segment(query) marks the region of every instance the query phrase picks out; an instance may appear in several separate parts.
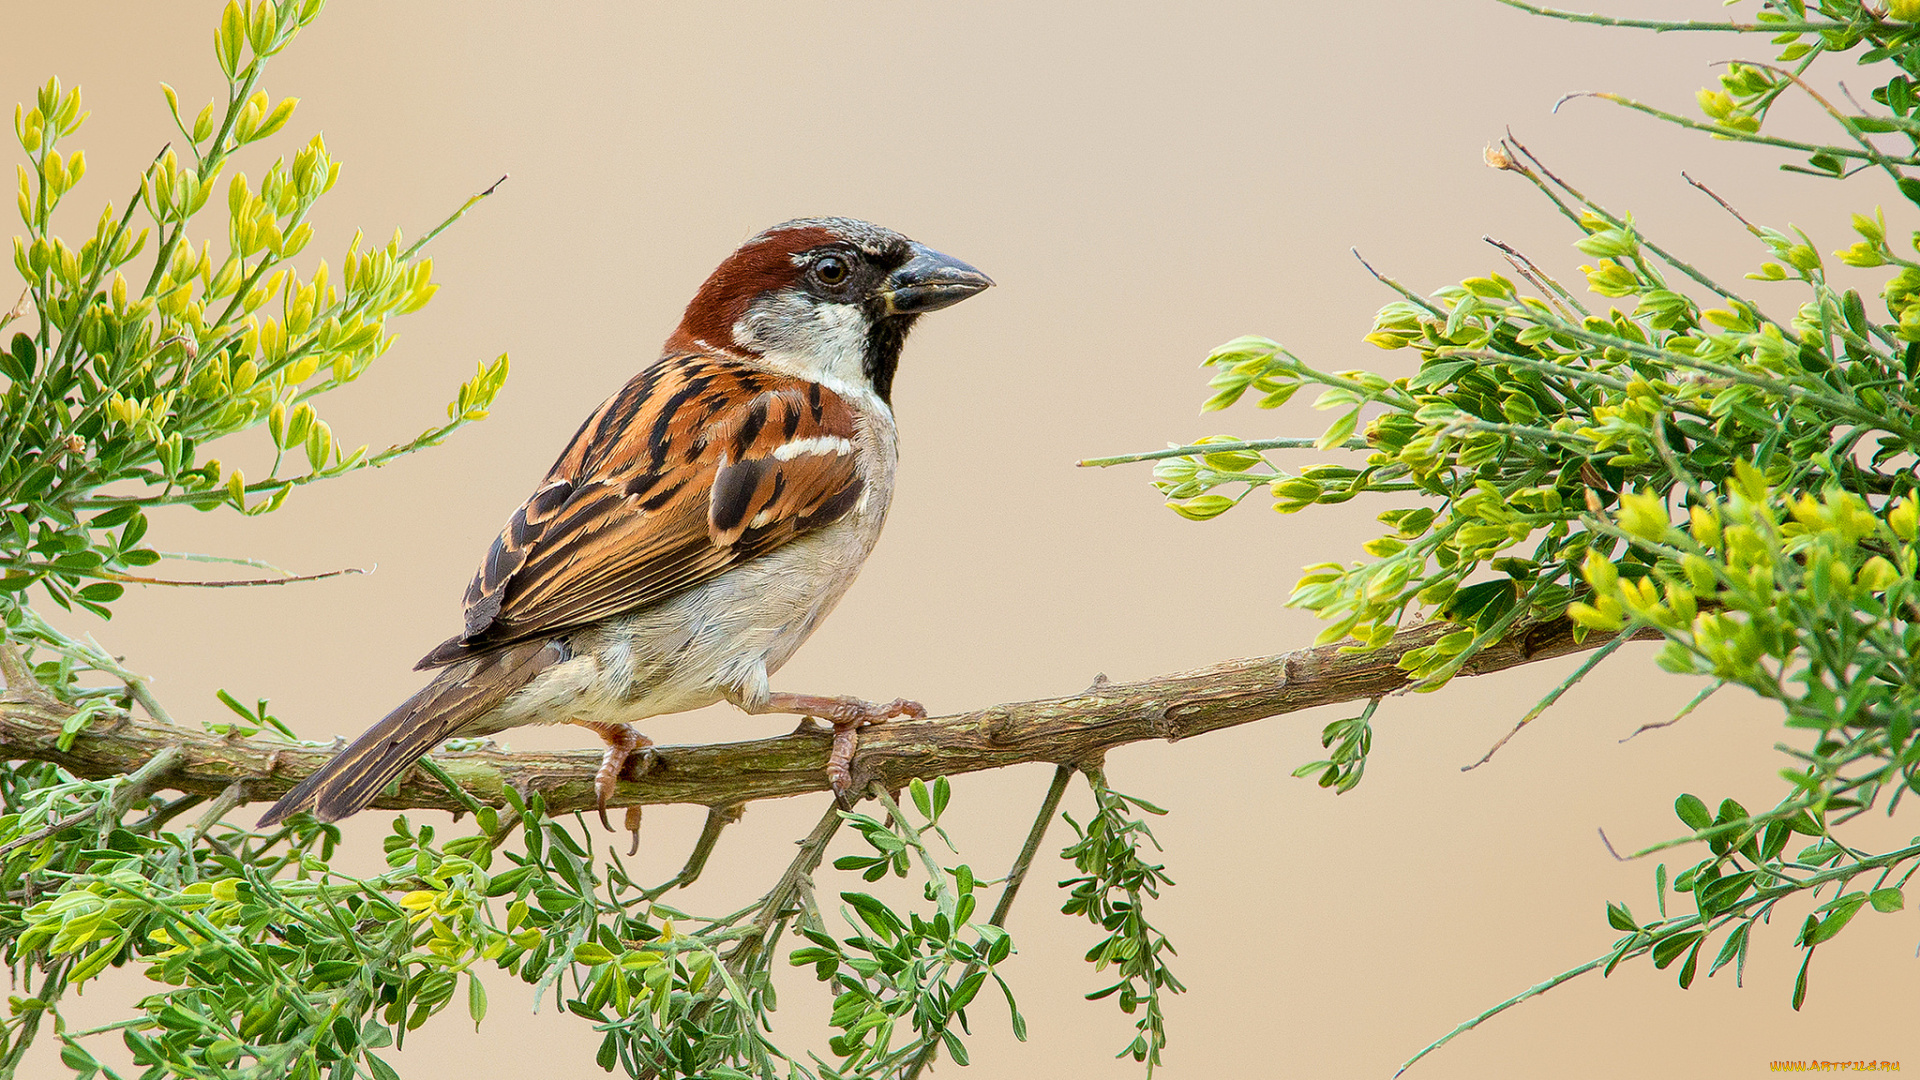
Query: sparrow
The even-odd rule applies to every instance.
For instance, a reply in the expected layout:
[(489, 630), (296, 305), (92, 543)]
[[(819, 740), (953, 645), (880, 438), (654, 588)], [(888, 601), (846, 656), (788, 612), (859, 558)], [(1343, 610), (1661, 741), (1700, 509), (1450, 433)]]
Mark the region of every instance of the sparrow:
[(438, 743), (536, 723), (568, 722), (592, 729), (607, 745), (594, 785), (601, 818), (633, 755), (653, 745), (632, 722), (727, 701), (749, 714), (788, 713), (827, 720), (836, 733), (827, 771), (837, 796), (847, 799), (855, 731), (890, 717), (927, 715), (918, 702), (776, 692), (769, 682), (843, 596), (877, 542), (894, 490), (898, 446), (890, 394), (905, 338), (920, 316), (967, 299), (993, 283), (975, 268), (882, 227), (848, 218), (816, 218), (778, 224), (747, 241), (708, 276), (657, 359), (588, 417), (536, 490), (510, 518), (465, 593), (464, 630), (428, 653), (416, 668), (436, 672), (430, 682), (275, 803), (258, 822), (264, 828), (305, 810), (324, 823), (351, 816)]

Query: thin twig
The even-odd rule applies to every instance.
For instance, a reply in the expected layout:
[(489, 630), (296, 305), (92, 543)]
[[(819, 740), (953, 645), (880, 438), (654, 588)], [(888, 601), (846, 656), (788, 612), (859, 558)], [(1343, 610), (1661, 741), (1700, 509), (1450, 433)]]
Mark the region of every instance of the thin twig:
[(275, 586), (328, 579), (342, 576), (371, 574), (376, 568), (349, 567), (329, 571), (277, 578), (234, 579), (204, 581), (163, 579), (113, 572), (103, 572), (96, 575), (104, 580), (127, 583), (188, 588), (221, 588)]
[(1588, 315), (1587, 311), (1571, 293), (1543, 271), (1526, 256), (1510, 245), (1488, 235), (1483, 235), (1483, 241), (1502, 251), (1512, 266), (1550, 301), (1560, 308), (1564, 317), (1573, 318), (1572, 312), (1567, 309), (1569, 304), (1583, 316)]
[(1897, 182), (1905, 179), (1895, 162), (1867, 138), (1866, 133), (1862, 132), (1851, 120), (1802, 79), (1798, 73), (1764, 62), (1748, 60), (1738, 61), (1717, 61), (1721, 65), (1744, 65), (1771, 72), (1791, 81), (1812, 99), (1859, 144), (1869, 157)]
[(8, 691), (13, 695), (40, 704), (57, 702), (42, 686), (13, 639), (0, 632), (0, 676), (4, 676)]
[(129, 695), (154, 719), (169, 725), (174, 724), (174, 720), (152, 692), (149, 680), (144, 676), (127, 669), (89, 634), (85, 638), (86, 653), (83, 657), (90, 666), (121, 681), (126, 687)]
[[(1218, 453), (1257, 451), (1272, 449), (1319, 449), (1319, 440), (1314, 438), (1291, 437), (1259, 440), (1232, 441), (1174, 446), (1159, 450), (1105, 457), (1083, 459), (1075, 463), (1079, 467), (1108, 467), (1114, 465), (1144, 461)], [(1369, 444), (1363, 439), (1355, 437), (1338, 445), (1340, 449), (1357, 450), (1369, 449)]]
[(191, 829), (189, 835), (188, 845), (196, 843), (204, 836), (227, 814), (244, 802), (247, 780), (237, 780), (218, 796), (213, 803)]
[(826, 811), (810, 834), (799, 842), (799, 851), (775, 885), (764, 897), (761, 910), (754, 924), (764, 935), (780, 921), (791, 904), (801, 883), (809, 879), (821, 862), (828, 844), (845, 819), (837, 801), (830, 801)]
[(1561, 984), (1607, 963), (1613, 954), (1609, 953), (1533, 986), (1521, 993), (1498, 1004), (1463, 1022), (1407, 1060), (1395, 1074), (1396, 1078), (1427, 1055), (1440, 1048), (1457, 1036), (1476, 1027), (1497, 1014), (1534, 997), (1539, 996)]
[(1857, 100), (1846, 85), (1844, 81), (1839, 81), (1838, 86), (1843, 96), (1863, 115), (1869, 114), (1869, 110)]
[(681, 870), (672, 878), (658, 886), (644, 891), (642, 895), (651, 900), (675, 888), (685, 888), (698, 879), (716, 846), (721, 833), (727, 825), (737, 822), (745, 810), (740, 803), (710, 807), (701, 833)]
[(434, 227), (408, 247), (398, 258), (397, 262), (404, 263), (410, 261), (416, 254), (459, 220), (476, 205), (494, 194), (499, 187), (509, 179), (509, 174), (504, 174), (487, 188), (471, 197), (438, 225)]
[[(1636, 231), (1635, 236), (1640, 247), (1703, 287), (1726, 300), (1742, 305), (1757, 318), (1780, 329), (1785, 333), (1793, 333), (1765, 314), (1758, 305), (1719, 283), (1691, 264)], [(1628, 228), (1624, 220), (1601, 207), (1553, 173), (1532, 151), (1518, 140), (1509, 129), (1507, 139), (1510, 144), (1537, 167), (1543, 175), (1592, 213), (1617, 228)], [(1562, 211), (1579, 225), (1581, 220), (1550, 189), (1529, 174), (1538, 188), (1558, 205)]]
[(1643, 724), (1627, 736), (1617, 741), (1623, 744), (1646, 731), (1672, 726), (1687, 716), (1719, 689), (1726, 685), (1725, 680), (1716, 679), (1703, 689), (1674, 716), (1668, 720)]
[(1403, 286), (1396, 281), (1381, 274), (1363, 257), (1356, 247), (1349, 250), (1371, 276), (1409, 301), (1437, 317), (1444, 313), (1429, 301)]
[(196, 794), (187, 794), (172, 800), (159, 807), (146, 817), (128, 826), (129, 831), (136, 833), (150, 833), (156, 831), (166, 823), (183, 812), (207, 801), (207, 796)]
[(1609, 854), (1615, 861), (1626, 862), (1639, 856), (1628, 857), (1620, 855), (1611, 843), (1603, 828), (1597, 828), (1598, 835)]
[(161, 559), (250, 566), (270, 571), (288, 577), (294, 576), (291, 572), (265, 560), (232, 556), (222, 556), (204, 553), (177, 551), (155, 551)]
[(116, 821), (137, 803), (148, 796), (172, 771), (186, 762), (188, 755), (184, 747), (177, 744), (165, 747), (139, 768), (127, 774), (102, 807), (108, 821)]
[(1851, 24), (1837, 21), (1821, 22), (1802, 19), (1749, 23), (1704, 20), (1678, 21), (1626, 18), (1570, 11), (1535, 5), (1518, 0), (1498, 0), (1503, 4), (1530, 14), (1571, 22), (1622, 28), (1648, 29), (1658, 32), (1722, 32), (1778, 34), (1785, 33), (1818, 33), (1851, 29)]
[(0, 845), (0, 858), (19, 848), (30, 845), (95, 818), (99, 812), (99, 806), (93, 806), (61, 818), (34, 832)]
[(1072, 766), (1062, 765), (1057, 767), (1052, 781), (1024, 845), (1006, 879), (1006, 883), (988, 924), (998, 927), (1004, 926), (1014, 899), (1035, 858), (1053, 817), (1059, 806), (1074, 770)]

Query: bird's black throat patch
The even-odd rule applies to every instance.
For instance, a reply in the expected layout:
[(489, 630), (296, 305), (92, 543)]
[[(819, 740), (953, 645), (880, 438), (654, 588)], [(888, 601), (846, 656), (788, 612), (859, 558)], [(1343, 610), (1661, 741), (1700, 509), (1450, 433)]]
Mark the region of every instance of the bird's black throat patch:
[(884, 315), (872, 320), (868, 334), (864, 359), (865, 373), (874, 393), (891, 408), (891, 390), (904, 343), (918, 316), (910, 314)]

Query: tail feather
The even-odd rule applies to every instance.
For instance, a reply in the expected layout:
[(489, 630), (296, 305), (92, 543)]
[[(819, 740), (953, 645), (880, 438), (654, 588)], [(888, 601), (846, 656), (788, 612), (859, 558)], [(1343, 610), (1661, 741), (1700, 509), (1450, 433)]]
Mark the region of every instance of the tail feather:
[(259, 819), (258, 827), (272, 826), (301, 811), (310, 811), (320, 822), (338, 821), (368, 806), (388, 784), (439, 743), (452, 738), (565, 654), (557, 642), (533, 641), (477, 656), (449, 667), (320, 768), (292, 788)]

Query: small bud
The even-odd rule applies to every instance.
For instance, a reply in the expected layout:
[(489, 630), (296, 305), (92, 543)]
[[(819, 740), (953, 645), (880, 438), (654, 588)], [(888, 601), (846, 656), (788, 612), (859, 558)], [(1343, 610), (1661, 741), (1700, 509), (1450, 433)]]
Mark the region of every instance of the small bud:
[(1873, 592), (1882, 592), (1899, 580), (1900, 575), (1892, 563), (1883, 557), (1876, 555), (1861, 567), (1856, 579), (1862, 587)]
[(1898, 538), (1905, 542), (1910, 542), (1915, 538), (1917, 519), (1920, 519), (1920, 510), (1912, 498), (1902, 498), (1888, 513), (1887, 518), (1888, 524)]

